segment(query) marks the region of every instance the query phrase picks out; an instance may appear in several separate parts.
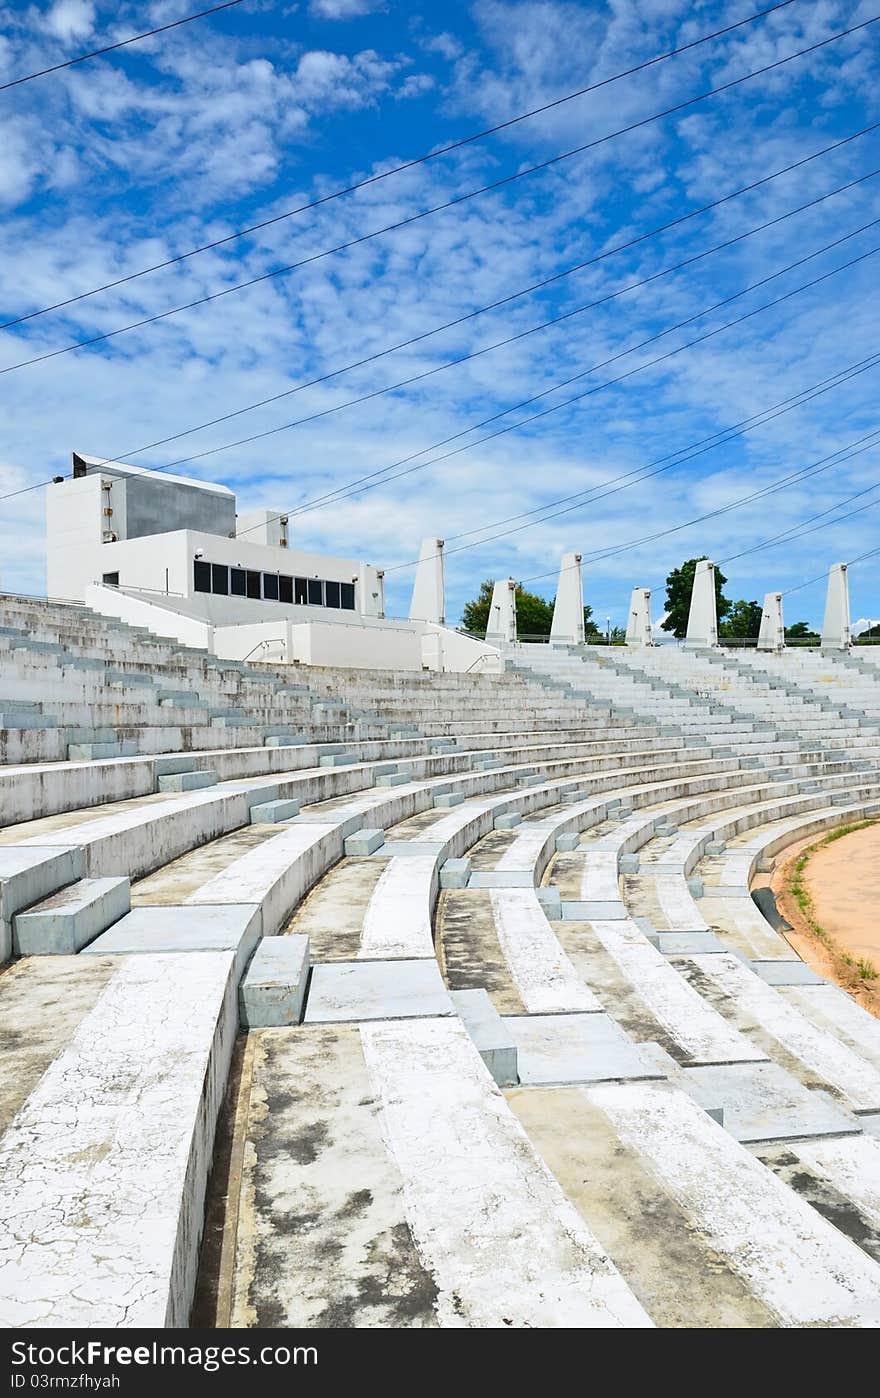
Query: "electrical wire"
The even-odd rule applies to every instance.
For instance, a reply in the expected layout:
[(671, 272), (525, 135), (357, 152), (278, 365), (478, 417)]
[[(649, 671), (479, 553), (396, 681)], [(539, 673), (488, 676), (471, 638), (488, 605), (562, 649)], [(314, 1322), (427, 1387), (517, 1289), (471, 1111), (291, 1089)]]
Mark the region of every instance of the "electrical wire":
[(661, 62), (725, 35), (789, 6), (795, 0), (782, 0), (776, 4), (723, 28), (701, 36), (695, 40), (532, 109), (431, 151), (257, 223), (174, 256), (39, 309), (0, 325), (0, 329), (46, 314), (181, 262), (258, 231), (441, 157), (461, 148), (508, 129), (522, 122), (644, 70)]

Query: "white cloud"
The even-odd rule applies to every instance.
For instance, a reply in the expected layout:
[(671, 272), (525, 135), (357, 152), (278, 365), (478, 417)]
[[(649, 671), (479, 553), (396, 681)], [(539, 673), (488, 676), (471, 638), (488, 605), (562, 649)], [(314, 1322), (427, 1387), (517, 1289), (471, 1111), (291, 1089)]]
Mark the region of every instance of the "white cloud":
[(86, 38), (93, 30), (95, 18), (95, 6), (92, 0), (56, 0), (44, 18), (43, 26), (48, 33), (62, 41), (79, 40)]
[(320, 18), (331, 20), (344, 20), (362, 16), (372, 13), (384, 7), (383, 0), (311, 0), (310, 8), (312, 13)]

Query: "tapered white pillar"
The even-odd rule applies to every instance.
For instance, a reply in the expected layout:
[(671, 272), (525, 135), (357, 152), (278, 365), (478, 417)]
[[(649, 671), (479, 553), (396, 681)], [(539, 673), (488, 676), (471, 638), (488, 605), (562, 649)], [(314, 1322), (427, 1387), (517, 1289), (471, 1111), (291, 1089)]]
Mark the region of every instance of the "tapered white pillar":
[(828, 579), (825, 610), (821, 636), (821, 648), (826, 649), (848, 649), (852, 643), (848, 586), (847, 563), (837, 563), (830, 566)]
[(516, 642), (516, 622), (515, 581), (511, 578), (495, 581), (487, 626), (486, 640), (493, 644)]
[(778, 592), (769, 592), (765, 594), (757, 644), (759, 650), (779, 652), (784, 648), (785, 639), (782, 602), (782, 594)]
[(634, 587), (632, 591), (626, 633), (626, 645), (634, 647), (643, 647), (653, 645), (650, 605), (651, 591), (643, 588)]
[(556, 645), (583, 645), (585, 640), (583, 591), (582, 586), (581, 553), (565, 553), (562, 558), (551, 626), (550, 643)]
[(689, 647), (714, 647), (718, 645), (718, 633), (715, 579), (715, 564), (708, 560), (697, 561), (690, 605), (685, 645)]
[(408, 618), (445, 625), (445, 588), (443, 551), (444, 543), (443, 539), (429, 538), (422, 541)]

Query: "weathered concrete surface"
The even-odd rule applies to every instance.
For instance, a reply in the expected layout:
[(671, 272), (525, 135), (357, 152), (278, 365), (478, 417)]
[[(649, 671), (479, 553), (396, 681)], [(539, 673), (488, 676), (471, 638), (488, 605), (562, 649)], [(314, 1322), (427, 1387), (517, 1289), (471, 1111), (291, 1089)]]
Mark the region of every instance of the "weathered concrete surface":
[(329, 871), (310, 891), (282, 929), (284, 935), (303, 934), (309, 937), (314, 961), (352, 960), (357, 957), (360, 948), (365, 910), (388, 861), (374, 856), (366, 858), (347, 857)]
[(630, 1079), (648, 1079), (662, 1076), (648, 1055), (630, 1041), (609, 1016), (601, 1013), (583, 1014), (533, 1015), (505, 1017), (504, 1022), (517, 1045), (519, 1078), (522, 1083), (538, 1086)]
[(118, 964), (113, 958), (60, 957), (19, 960), (0, 973), (0, 1133), (4, 1130), (54, 1059), (70, 1040), (82, 1019), (89, 1013)]
[[(233, 1324), (302, 1326), (485, 1327), (646, 1326), (648, 1317), (525, 1138), (458, 1022), (426, 1019), (417, 1023), (261, 1033), (262, 1060), (254, 1070)], [(327, 1257), (332, 1257), (333, 1295), (327, 1295)]]
[(340, 1023), (444, 1015), (451, 1015), (454, 1011), (435, 960), (413, 960), (338, 962), (319, 964), (313, 968), (304, 1018), (306, 1023)]
[(210, 1164), (214, 1129), (235, 1033), (236, 1012), (233, 956), (228, 953), (124, 957), (62, 1052), (52, 1062), (0, 1140), (0, 1324), (12, 1327), (177, 1326), (186, 1324), (195, 1281), (205, 1183)]
[(232, 952), (236, 977), (240, 978), (261, 935), (261, 916), (259, 905), (245, 904), (210, 907), (175, 906), (137, 907), (83, 950), (81, 955), (134, 955), (152, 958), (159, 954), (182, 953)]

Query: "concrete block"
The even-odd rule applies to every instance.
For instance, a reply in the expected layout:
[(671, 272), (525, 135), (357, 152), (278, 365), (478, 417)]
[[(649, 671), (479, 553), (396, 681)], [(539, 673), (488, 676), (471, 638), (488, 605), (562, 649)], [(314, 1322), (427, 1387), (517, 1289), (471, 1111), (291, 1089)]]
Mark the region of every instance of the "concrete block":
[(471, 872), (471, 861), (467, 858), (446, 859), (441, 867), (439, 876), (441, 888), (467, 888)]
[(446, 792), (434, 796), (432, 804), (434, 808), (443, 809), (455, 807), (463, 803), (465, 798), (462, 792)]
[(702, 877), (698, 875), (694, 875), (687, 878), (686, 882), (688, 890), (693, 898), (698, 899), (704, 897), (704, 886)]
[(495, 817), (493, 824), (494, 830), (508, 830), (517, 827), (522, 822), (522, 815), (518, 812), (508, 812)]
[(385, 842), (385, 833), (383, 829), (367, 828), (347, 837), (344, 842), (344, 849), (345, 855), (350, 857), (367, 856), (379, 849)]
[(268, 748), (292, 747), (305, 745), (311, 741), (307, 734), (284, 735), (270, 734), (264, 738), (264, 746)]
[(487, 771), (496, 770), (501, 768), (506, 764), (501, 759), (493, 758), (478, 758), (473, 761), (472, 766), (473, 770), (478, 771)]
[(219, 779), (215, 770), (207, 770), (184, 772), (159, 777), (157, 783), (159, 792), (183, 792), (207, 788), (217, 785)]
[(453, 1015), (454, 1009), (449, 993), (445, 989), (436, 960), (432, 957), (416, 960), (339, 962), (318, 964), (313, 968), (304, 1018), (304, 1023), (344, 1023)]
[(12, 951), (12, 923), (14, 915), (50, 894), (71, 884), (82, 877), (85, 871), (84, 853), (80, 847), (36, 847), (8, 846), (0, 848), (0, 964), (8, 960)]
[(58, 724), (55, 716), (43, 714), (30, 709), (16, 709), (11, 705), (0, 713), (0, 729), (40, 729), (54, 727)]
[(130, 883), (127, 877), (81, 880), (51, 895), (27, 911), (16, 914), (13, 919), (13, 945), (17, 955), (73, 955), (130, 911)]
[(723, 1110), (723, 1128), (743, 1144), (789, 1139), (856, 1134), (859, 1130), (858, 1120), (824, 1093), (806, 1088), (776, 1063), (758, 1062), (702, 1066), (684, 1069), (676, 1080), (699, 1105), (711, 1110)]
[(665, 1074), (638, 1045), (634, 1044), (609, 1016), (602, 1012), (548, 1015), (504, 1016), (504, 1023), (517, 1046), (519, 1079), (523, 1084), (555, 1085), (664, 1078)]
[(265, 937), (259, 944), (239, 988), (239, 1004), (240, 1022), (243, 1028), (256, 1028), (300, 1024), (310, 969), (309, 937), (302, 935)]
[(320, 756), (318, 764), (321, 767), (336, 767), (350, 765), (359, 761), (359, 757), (353, 753), (333, 753)]
[(779, 959), (777, 960), (754, 960), (750, 963), (753, 970), (767, 983), (774, 986), (823, 985), (827, 984), (826, 980), (803, 961), (792, 959)]
[(547, 779), (546, 775), (538, 773), (534, 773), (520, 777), (520, 784), (526, 787), (532, 787), (543, 784)]
[(711, 856), (717, 856), (723, 854), (727, 848), (726, 841), (722, 840), (714, 840), (707, 843), (705, 847), (704, 854)]
[(711, 931), (692, 931), (655, 932), (656, 945), (663, 954), (668, 956), (713, 953), (723, 953), (728, 950)]
[(562, 901), (562, 918), (567, 921), (571, 920), (580, 921), (593, 921), (620, 920), (627, 916), (625, 908), (621, 901), (590, 900), (592, 901)]
[(495, 1008), (487, 991), (482, 988), (449, 992), (452, 1002), (483, 1061), (496, 1083), (502, 1087), (515, 1085), (518, 1081), (517, 1064), (517, 1047), (509, 1030)]
[(213, 951), (234, 951), (236, 976), (239, 980), (262, 934), (261, 908), (258, 904), (192, 905), (138, 906), (82, 950), (81, 955), (115, 955)]
[(557, 852), (571, 852), (578, 848), (580, 841), (580, 835), (576, 832), (559, 834), (555, 840), (555, 848)]
[(116, 742), (75, 743), (68, 744), (68, 760), (72, 761), (83, 760), (93, 760), (133, 756), (137, 755), (137, 744), (133, 741), (127, 740)]
[(154, 759), (154, 769), (156, 776), (175, 775), (196, 770), (198, 760), (195, 756), (184, 754), (161, 755)]
[(273, 824), (287, 821), (299, 814), (301, 803), (298, 799), (291, 798), (276, 800), (255, 805), (250, 808), (250, 822), (260, 824), (264, 823)]
[(569, 805), (577, 804), (588, 799), (591, 793), (581, 790), (567, 790), (564, 794), (560, 794), (559, 801), (560, 804)]
[(477, 871), (472, 873), (468, 884), (468, 888), (508, 888), (533, 887), (533, 876), (530, 870), (512, 871)]
[(392, 773), (383, 775), (376, 777), (374, 785), (378, 787), (395, 787), (410, 783), (412, 779), (407, 773)]
[(546, 917), (550, 920), (562, 920), (562, 908), (561, 895), (559, 889), (553, 886), (544, 886), (536, 890), (539, 903), (544, 911)]
[(639, 873), (640, 861), (639, 855), (635, 853), (621, 853), (618, 858), (618, 869), (620, 874), (627, 875), (633, 875)]

